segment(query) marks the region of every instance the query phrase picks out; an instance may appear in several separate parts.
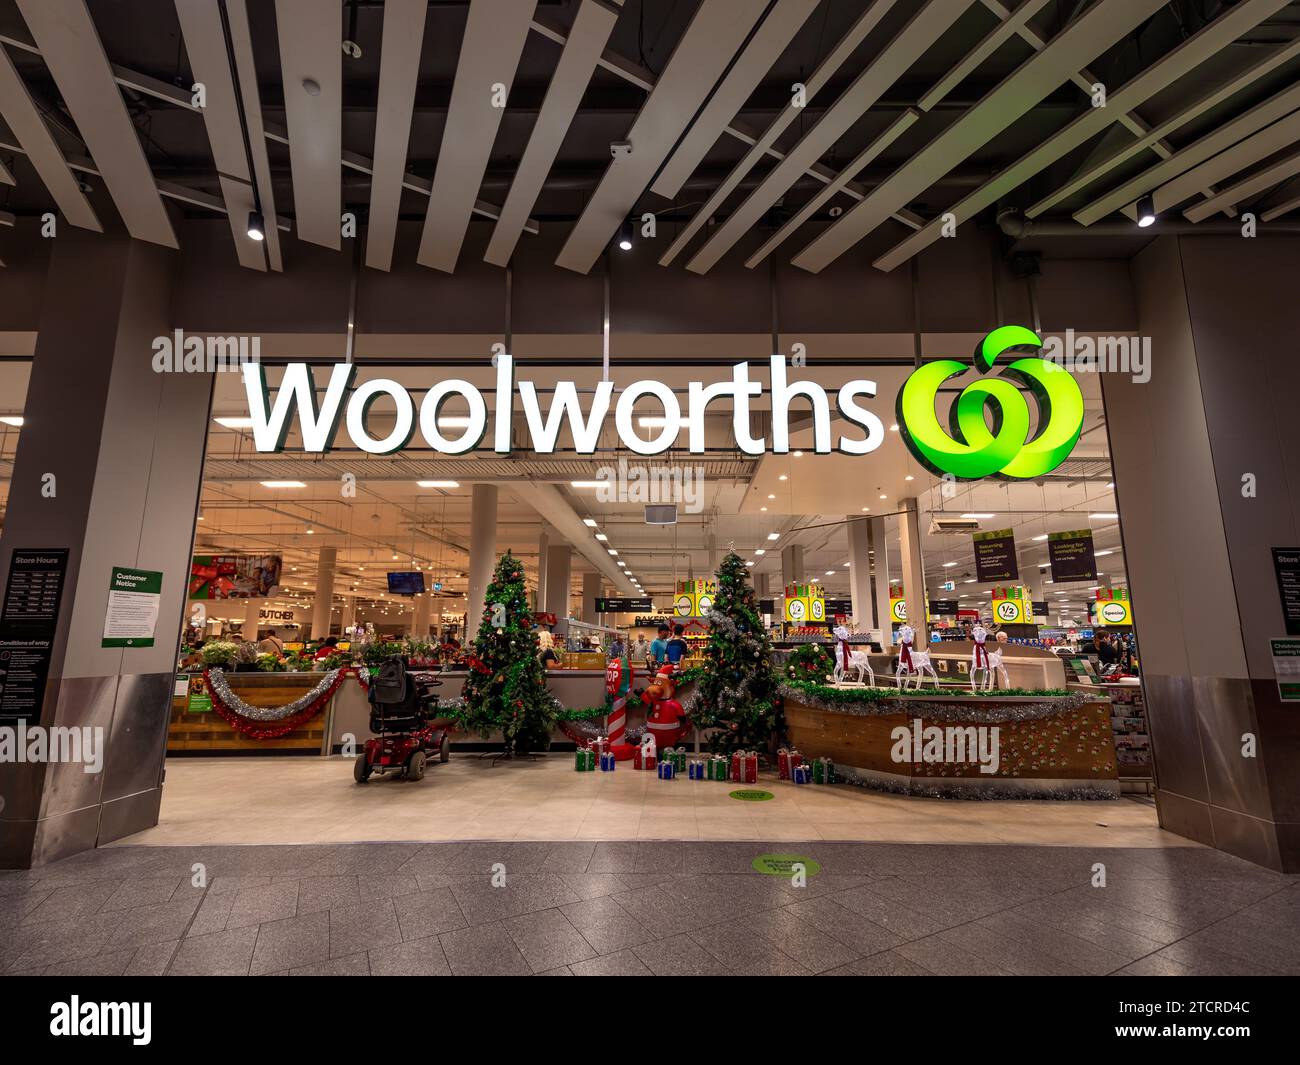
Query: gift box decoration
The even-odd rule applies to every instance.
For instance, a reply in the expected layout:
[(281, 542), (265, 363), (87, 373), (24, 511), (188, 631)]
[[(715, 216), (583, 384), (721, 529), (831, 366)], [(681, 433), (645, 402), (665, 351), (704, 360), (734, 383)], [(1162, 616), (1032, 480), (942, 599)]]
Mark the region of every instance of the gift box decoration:
[(582, 747), (575, 750), (575, 770), (580, 772), (589, 771), (594, 771), (596, 766), (596, 756), (594, 750), (588, 747)]
[(792, 780), (797, 785), (803, 785), (811, 783), (812, 775), (811, 769), (812, 767), (806, 764), (800, 764), (793, 767)]
[(758, 757), (757, 752), (742, 751), (732, 753), (730, 771), (730, 777), (733, 782), (753, 784), (757, 782), (757, 767)]
[(670, 761), (660, 761), (657, 766), (657, 774), (659, 779), (664, 780), (672, 780), (674, 777), (674, 764)]
[(803, 757), (797, 750), (781, 748), (778, 754), (778, 770), (779, 780), (792, 780), (794, 767), (803, 764)]
[(671, 758), (675, 771), (680, 775), (687, 771), (687, 750), (683, 747), (673, 749)]
[(834, 761), (827, 757), (819, 757), (813, 763), (812, 779), (815, 784), (831, 784), (835, 782)]
[(648, 728), (643, 734), (640, 743), (640, 748), (643, 755), (652, 765), (658, 760), (657, 755), (657, 745), (653, 734)]
[(704, 780), (706, 777), (706, 762), (702, 759), (692, 759), (687, 763), (688, 779), (693, 780)]
[(617, 761), (615, 755), (611, 752), (605, 751), (600, 754), (600, 770), (606, 772), (611, 772), (615, 770)]
[(728, 760), (722, 756), (714, 756), (708, 760), (706, 765), (707, 771), (707, 779), (715, 781), (721, 781), (726, 782), (729, 778), (729, 769)]
[(674, 753), (674, 748), (670, 746), (659, 750), (658, 755), (658, 762), (671, 761)]
[(598, 758), (604, 754), (609, 748), (609, 741), (607, 737), (603, 736), (599, 736), (590, 741), (590, 745), (596, 753)]
[(633, 768), (637, 770), (654, 770), (656, 766), (656, 760), (652, 753), (647, 757), (646, 751), (642, 748), (638, 748), (633, 751)]

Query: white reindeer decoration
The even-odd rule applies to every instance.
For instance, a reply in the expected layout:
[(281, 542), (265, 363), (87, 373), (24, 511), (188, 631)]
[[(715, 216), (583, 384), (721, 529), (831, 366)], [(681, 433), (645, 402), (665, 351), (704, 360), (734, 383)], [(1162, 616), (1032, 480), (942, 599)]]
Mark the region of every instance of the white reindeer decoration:
[(842, 682), (846, 673), (852, 670), (856, 670), (858, 683), (863, 683), (865, 674), (870, 678), (869, 685), (875, 687), (875, 676), (866, 650), (855, 650), (847, 644), (849, 633), (845, 626), (837, 626), (832, 630), (835, 638), (834, 659), (834, 680), (837, 685)]
[[(899, 661), (896, 673), (896, 683), (900, 690), (906, 689), (905, 676), (910, 677), (914, 675), (916, 679), (914, 688), (920, 690), (924, 674), (928, 673), (933, 678), (935, 687), (939, 687), (939, 680), (930, 660), (930, 651), (918, 651), (912, 647), (915, 635), (914, 630), (908, 625), (903, 625), (898, 631), (897, 636), (900, 647)], [(910, 670), (907, 664), (910, 658)]]
[[(987, 666), (983, 670), (984, 675), (981, 683), (977, 684), (976, 678), (977, 668), (972, 666), (971, 673), (971, 691), (979, 690), (990, 691), (996, 687), (1009, 688), (1009, 677), (1006, 668), (1002, 665), (1003, 653), (1002, 648), (986, 651)], [(1000, 685), (994, 682), (1000, 677)]]

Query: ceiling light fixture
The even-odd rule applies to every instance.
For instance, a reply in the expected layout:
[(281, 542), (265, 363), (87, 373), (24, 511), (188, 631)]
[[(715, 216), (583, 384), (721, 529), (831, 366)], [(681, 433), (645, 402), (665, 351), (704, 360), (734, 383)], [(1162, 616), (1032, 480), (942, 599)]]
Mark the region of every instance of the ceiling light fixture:
[(1137, 225), (1142, 228), (1148, 228), (1156, 222), (1157, 218), (1153, 196), (1149, 194), (1137, 200)]
[(249, 213), (247, 224), (247, 234), (249, 238), (255, 241), (261, 241), (265, 240), (265, 223), (263, 215), (260, 211), (254, 210)]
[(459, 482), (452, 480), (421, 480), (416, 482), (419, 487), (424, 488), (431, 488), (452, 489), (460, 487)]

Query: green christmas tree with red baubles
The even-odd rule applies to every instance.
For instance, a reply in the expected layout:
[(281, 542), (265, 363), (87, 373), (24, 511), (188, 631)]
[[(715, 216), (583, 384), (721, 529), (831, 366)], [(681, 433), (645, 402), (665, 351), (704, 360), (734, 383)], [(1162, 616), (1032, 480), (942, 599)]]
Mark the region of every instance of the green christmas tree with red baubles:
[(545, 672), (541, 664), (535, 623), (527, 597), (523, 564), (508, 551), (499, 559), (493, 578), (486, 591), (484, 608), (470, 658), (469, 669), (463, 690), (466, 726), (484, 736), (499, 730), (503, 736), (506, 754), (523, 754), (548, 748), (558, 704), (547, 688)]
[(743, 560), (732, 551), (722, 561), (717, 573), (717, 588), (709, 618), (710, 626), (705, 652), (705, 664), (691, 712), (693, 722), (701, 728), (715, 729), (709, 741), (713, 750), (768, 749), (785, 728), (776, 676), (771, 663), (771, 646)]

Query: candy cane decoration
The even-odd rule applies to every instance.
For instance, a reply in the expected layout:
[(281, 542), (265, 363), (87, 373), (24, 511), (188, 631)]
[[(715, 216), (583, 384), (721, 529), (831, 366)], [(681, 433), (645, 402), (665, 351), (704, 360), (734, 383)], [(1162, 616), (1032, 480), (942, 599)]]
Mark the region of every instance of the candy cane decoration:
[(634, 671), (630, 659), (626, 666), (626, 676), (623, 660), (615, 659), (608, 664), (606, 677), (607, 693), (612, 696), (612, 704), (607, 719), (607, 737), (611, 746), (623, 743), (626, 730), (626, 709), (627, 697), (634, 679)]

